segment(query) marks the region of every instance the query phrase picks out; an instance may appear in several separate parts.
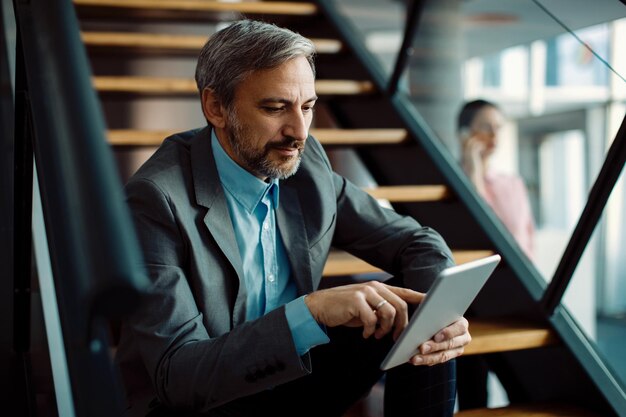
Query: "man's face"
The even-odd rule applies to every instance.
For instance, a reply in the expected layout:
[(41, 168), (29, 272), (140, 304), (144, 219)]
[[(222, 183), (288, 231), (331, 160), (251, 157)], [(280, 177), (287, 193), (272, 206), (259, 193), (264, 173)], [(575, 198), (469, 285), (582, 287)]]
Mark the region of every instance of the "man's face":
[(293, 175), (298, 168), (313, 116), (313, 107), (317, 98), (315, 94), (315, 80), (310, 66), (305, 57), (297, 57), (273, 69), (253, 72), (237, 88), (234, 101), (230, 109), (226, 109), (225, 127), (216, 131), (222, 145), (231, 158), (241, 166), (261, 179), (274, 178), (282, 179)]

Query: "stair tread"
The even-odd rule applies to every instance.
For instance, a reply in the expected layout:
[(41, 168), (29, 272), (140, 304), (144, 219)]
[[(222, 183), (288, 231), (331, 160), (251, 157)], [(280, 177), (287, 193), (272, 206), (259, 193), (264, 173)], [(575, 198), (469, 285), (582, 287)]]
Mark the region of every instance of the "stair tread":
[(399, 144), (406, 141), (408, 134), (405, 129), (384, 128), (368, 129), (345, 129), (327, 128), (325, 129), (311, 129), (311, 134), (319, 140), (325, 145), (352, 145)]
[(577, 407), (561, 404), (534, 404), (530, 405), (517, 405), (499, 408), (489, 409), (484, 408), (462, 411), (455, 414), (455, 417), (600, 417), (600, 415)]
[[(110, 47), (141, 48), (161, 50), (174, 50), (181, 51), (196, 52), (201, 49), (208, 39), (206, 35), (185, 35), (158, 33), (114, 32), (104, 32), (86, 31), (81, 33), (82, 38), (85, 45), (95, 47)], [(317, 53), (325, 53), (329, 54), (341, 52), (342, 47), (342, 43), (334, 39), (326, 39), (312, 38), (311, 40), (315, 45)]]
[[(331, 251), (323, 272), (323, 276), (333, 276), (350, 275), (368, 273), (374, 273), (381, 272), (380, 269), (346, 252), (340, 251)], [(490, 250), (456, 250), (452, 252), (457, 265), (492, 255), (494, 252)]]
[(544, 347), (558, 344), (559, 340), (554, 331), (547, 327), (530, 321), (510, 318), (499, 318), (493, 319), (475, 318), (470, 320), (470, 332), (472, 335), (472, 341), (465, 349), (464, 356), (526, 349)]
[[(195, 80), (190, 78), (156, 77), (132, 76), (93, 76), (94, 87), (101, 92), (117, 93), (158, 94), (197, 94), (197, 88)], [(316, 80), (315, 84), (316, 92), (322, 95), (353, 95), (373, 93), (375, 90), (374, 84), (369, 81), (341, 80)]]
[(318, 8), (314, 3), (302, 2), (271, 1), (255, 2), (224, 2), (200, 0), (161, 0), (157, 1), (151, 0), (74, 0), (75, 5), (81, 7), (114, 8), (135, 9), (163, 11), (206, 12), (236, 12), (246, 14), (298, 15), (297, 16), (317, 14)]
[(391, 186), (381, 186), (363, 189), (376, 199), (384, 199), (394, 203), (405, 202), (420, 202), (441, 201), (450, 197), (450, 193), (449, 188), (444, 185), (395, 185)]
[[(405, 141), (407, 137), (407, 132), (403, 129), (311, 129), (310, 133), (320, 141), (324, 145), (380, 145), (384, 144), (388, 145), (399, 144)], [(159, 146), (165, 138), (178, 132), (177, 130), (146, 130), (124, 129), (108, 130), (108, 141), (111, 145), (122, 146)]]

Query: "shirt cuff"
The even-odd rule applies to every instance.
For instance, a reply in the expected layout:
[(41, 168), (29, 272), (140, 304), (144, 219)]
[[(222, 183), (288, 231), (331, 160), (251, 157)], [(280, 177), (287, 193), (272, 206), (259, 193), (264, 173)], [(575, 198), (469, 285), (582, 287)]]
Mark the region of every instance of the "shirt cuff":
[(312, 348), (318, 345), (328, 343), (330, 340), (325, 332), (315, 320), (311, 314), (304, 300), (305, 295), (290, 302), (285, 305), (285, 312), (288, 323), (297, 352), (301, 356), (308, 352)]

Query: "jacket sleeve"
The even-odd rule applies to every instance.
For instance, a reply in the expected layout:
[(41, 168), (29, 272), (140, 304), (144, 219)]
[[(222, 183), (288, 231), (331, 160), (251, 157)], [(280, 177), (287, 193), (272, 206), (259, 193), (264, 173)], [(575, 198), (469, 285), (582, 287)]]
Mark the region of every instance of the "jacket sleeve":
[(180, 228), (175, 207), (167, 194), (151, 181), (146, 179), (134, 179), (126, 188), (132, 215), (143, 251), (145, 264), (151, 281), (151, 286), (136, 314), (127, 323), (132, 339), (146, 368), (159, 401), (167, 406), (182, 410), (203, 412), (240, 397), (256, 393), (307, 374), (308, 354), (300, 358), (295, 349), (283, 308), (279, 308), (256, 320), (244, 323), (218, 335), (209, 334), (204, 324), (202, 311), (213, 311), (217, 314), (228, 314), (210, 306), (201, 307), (206, 301), (198, 298), (198, 291), (189, 282), (187, 267), (190, 248)]
[[(401, 215), (390, 209), (381, 206), (375, 199), (343, 177), (334, 172), (333, 179), (337, 205), (337, 216), (335, 233), (333, 239), (333, 246), (346, 251), (402, 279), (405, 286), (422, 292), (428, 289), (440, 271), (454, 264), (451, 252), (443, 239), (435, 230), (421, 225), (413, 218)], [(320, 147), (316, 150), (331, 168), (328, 160)]]

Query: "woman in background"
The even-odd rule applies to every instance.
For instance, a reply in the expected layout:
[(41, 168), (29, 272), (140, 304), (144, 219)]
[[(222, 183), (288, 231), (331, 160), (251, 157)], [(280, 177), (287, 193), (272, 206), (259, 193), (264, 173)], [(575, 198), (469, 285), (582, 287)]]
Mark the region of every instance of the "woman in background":
[[(462, 155), (462, 167), (476, 189), (510, 232), (526, 255), (532, 260), (533, 247), (534, 223), (525, 185), (519, 176), (494, 172), (490, 167), (490, 160), (498, 145), (500, 129), (504, 123), (504, 115), (496, 105), (484, 100), (475, 100), (465, 104), (459, 113), (457, 127), (461, 143)], [(495, 356), (491, 356), (487, 362), (483, 357), (469, 356), (457, 358), (457, 385), (460, 409), (482, 408), (488, 405), (487, 379), (489, 369), (494, 368), (506, 390), (511, 402), (518, 401), (519, 390), (506, 365)]]
[(533, 256), (533, 245), (534, 225), (526, 188), (521, 178), (515, 175), (494, 172), (489, 166), (490, 159), (496, 149), (499, 139), (499, 132), (504, 122), (504, 116), (498, 107), (493, 103), (483, 100), (476, 100), (467, 103), (463, 106), (458, 118), (457, 126), (461, 142), (462, 152), (462, 165), (465, 172), (479, 193), (514, 237), (521, 248), (531, 260)]

